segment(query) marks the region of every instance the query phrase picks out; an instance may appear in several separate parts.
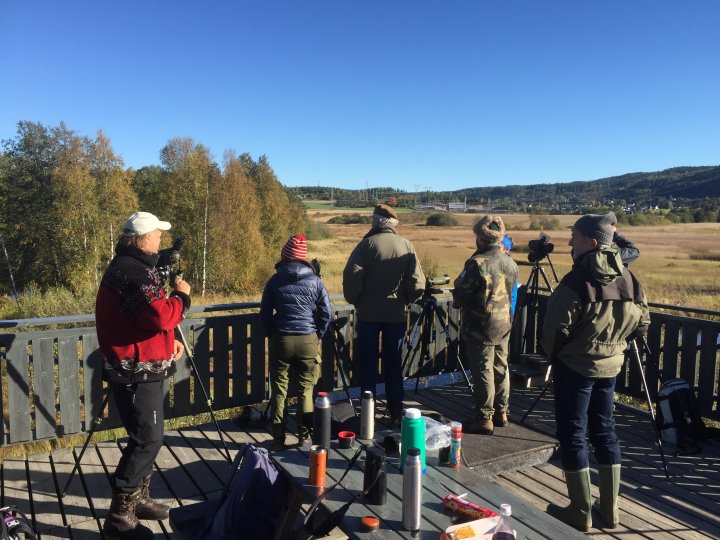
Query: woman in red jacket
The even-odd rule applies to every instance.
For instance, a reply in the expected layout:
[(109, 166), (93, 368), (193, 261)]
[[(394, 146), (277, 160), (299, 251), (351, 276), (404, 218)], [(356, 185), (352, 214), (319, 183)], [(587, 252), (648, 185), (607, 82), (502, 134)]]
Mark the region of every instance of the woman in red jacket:
[(153, 538), (152, 531), (139, 523), (138, 519), (166, 519), (169, 508), (149, 498), (149, 484), (153, 463), (162, 445), (163, 435), (163, 380), (176, 371), (175, 361), (183, 354), (182, 344), (174, 338), (174, 330), (190, 306), (190, 285), (181, 279), (176, 280), (173, 292), (167, 297), (156, 267), (162, 231), (170, 229), (171, 225), (146, 212), (137, 212), (126, 221), (113, 258), (102, 279), (96, 301), (96, 330), (104, 364), (103, 377), (108, 381), (129, 440), (113, 476), (114, 491), (109, 514), (103, 526), (104, 536), (112, 538)]

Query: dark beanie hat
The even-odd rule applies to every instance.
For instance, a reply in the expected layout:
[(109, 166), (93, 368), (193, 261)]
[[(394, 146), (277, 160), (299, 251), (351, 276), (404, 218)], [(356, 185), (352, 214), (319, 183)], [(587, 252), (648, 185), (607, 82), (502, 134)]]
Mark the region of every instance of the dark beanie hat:
[(397, 219), (397, 215), (395, 211), (389, 205), (383, 204), (378, 204), (375, 208), (373, 213), (380, 216), (387, 218)]
[(601, 215), (595, 214), (588, 214), (583, 216), (576, 221), (573, 227), (579, 230), (585, 237), (597, 240), (598, 244), (608, 246), (612, 244), (614, 232), (613, 226), (618, 222), (616, 216), (613, 212), (609, 212)]

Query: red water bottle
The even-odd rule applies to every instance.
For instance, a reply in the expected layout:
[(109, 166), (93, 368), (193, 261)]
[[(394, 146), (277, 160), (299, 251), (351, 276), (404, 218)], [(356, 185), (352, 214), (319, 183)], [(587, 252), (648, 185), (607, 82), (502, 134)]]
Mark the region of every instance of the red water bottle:
[(461, 448), (462, 426), (460, 422), (453, 421), (451, 424), (451, 440), (449, 456), (449, 463), (451, 468), (459, 469), (461, 464)]

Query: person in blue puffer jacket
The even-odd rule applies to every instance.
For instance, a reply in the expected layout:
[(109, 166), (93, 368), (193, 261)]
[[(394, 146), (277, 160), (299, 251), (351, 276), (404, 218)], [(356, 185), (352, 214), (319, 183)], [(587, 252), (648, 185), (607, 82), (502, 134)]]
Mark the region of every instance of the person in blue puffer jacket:
[(302, 417), (313, 410), (313, 388), (318, 378), (320, 359), (318, 352), (319, 341), (329, 328), (332, 316), (330, 301), (326, 288), (315, 269), (307, 260), (307, 241), (304, 235), (295, 235), (288, 240), (282, 249), (280, 262), (275, 266), (276, 272), (268, 281), (263, 292), (260, 311), (260, 317), (269, 340), (269, 365), (271, 393), (271, 419), (274, 448), (277, 452), (285, 448), (285, 413), (290, 374), (298, 381), (298, 399), (296, 416), (298, 428), (298, 439), (302, 445), (309, 434)]

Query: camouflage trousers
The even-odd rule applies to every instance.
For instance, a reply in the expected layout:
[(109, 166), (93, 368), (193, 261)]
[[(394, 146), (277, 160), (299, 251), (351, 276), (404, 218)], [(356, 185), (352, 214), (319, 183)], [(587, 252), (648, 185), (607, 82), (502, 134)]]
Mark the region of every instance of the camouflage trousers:
[(509, 331), (497, 346), (478, 342), (470, 338), (464, 337), (464, 354), (466, 365), (472, 373), (475, 396), (475, 415), (477, 419), (484, 419), (491, 418), (494, 413), (507, 412), (509, 403), (510, 387), (508, 359)]
[(296, 417), (298, 429), (298, 436), (308, 437), (308, 428), (303, 425), (304, 414), (313, 412), (313, 389), (319, 374), (320, 357), (318, 353), (318, 346), (319, 340), (315, 334), (303, 335), (287, 335), (273, 334), (269, 341), (269, 361), (271, 396), (271, 421), (274, 430), (284, 430), (285, 422), (286, 401), (288, 397), (289, 389), (296, 390), (298, 399), (297, 404)]

